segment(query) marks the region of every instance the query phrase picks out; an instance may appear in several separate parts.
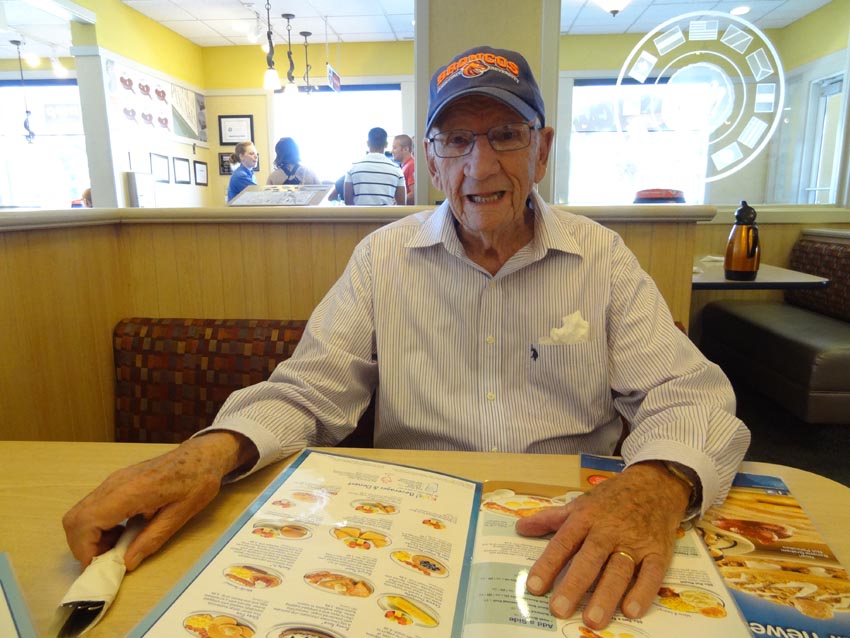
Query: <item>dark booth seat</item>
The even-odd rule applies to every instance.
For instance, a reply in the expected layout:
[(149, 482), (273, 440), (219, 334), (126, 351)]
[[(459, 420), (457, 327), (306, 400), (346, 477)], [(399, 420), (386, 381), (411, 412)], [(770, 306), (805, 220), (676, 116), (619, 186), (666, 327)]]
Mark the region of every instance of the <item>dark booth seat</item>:
[(719, 364), (730, 377), (754, 388), (808, 423), (850, 424), (850, 233), (838, 231), (831, 233), (821, 231), (816, 234), (806, 233), (794, 246), (790, 260), (792, 268), (831, 279), (829, 286), (823, 289), (787, 291), (784, 301), (721, 300), (707, 304), (703, 311), (700, 347), (709, 358)]

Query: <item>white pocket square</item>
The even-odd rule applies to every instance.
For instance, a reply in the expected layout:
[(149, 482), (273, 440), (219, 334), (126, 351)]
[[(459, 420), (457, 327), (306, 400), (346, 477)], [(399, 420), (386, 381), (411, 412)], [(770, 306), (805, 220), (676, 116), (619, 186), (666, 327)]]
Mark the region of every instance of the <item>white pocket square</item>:
[(583, 319), (579, 311), (576, 311), (568, 315), (562, 317), (562, 326), (551, 329), (548, 336), (540, 337), (539, 342), (543, 345), (566, 345), (585, 342), (589, 339), (589, 323)]

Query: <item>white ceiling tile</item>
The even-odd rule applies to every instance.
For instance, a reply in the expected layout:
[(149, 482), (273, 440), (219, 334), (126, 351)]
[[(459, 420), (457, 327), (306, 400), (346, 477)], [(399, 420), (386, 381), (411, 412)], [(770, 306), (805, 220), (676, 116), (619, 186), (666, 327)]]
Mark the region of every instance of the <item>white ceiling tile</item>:
[(125, 4), (131, 8), (139, 12), (156, 21), (167, 20), (186, 20), (194, 17), (179, 6), (167, 0), (125, 0)]
[(414, 4), (414, 0), (378, 0), (378, 3), (383, 10), (388, 15), (403, 15), (408, 14), (413, 15), (415, 11)]
[(217, 31), (206, 24), (206, 23), (195, 20), (190, 20), (186, 21), (173, 21), (163, 22), (162, 25), (187, 38), (204, 37), (216, 37), (220, 35)]
[(323, 16), (351, 16), (375, 14), (382, 14), (383, 12), (378, 4), (373, 0), (309, 0), (309, 4), (314, 8), (318, 15)]
[(338, 33), (347, 34), (380, 33), (383, 34), (392, 32), (388, 21), (383, 15), (379, 16), (347, 16), (331, 17), (328, 21), (330, 26)]
[(345, 33), (340, 38), (342, 42), (379, 42), (394, 41), (395, 39), (391, 33)]

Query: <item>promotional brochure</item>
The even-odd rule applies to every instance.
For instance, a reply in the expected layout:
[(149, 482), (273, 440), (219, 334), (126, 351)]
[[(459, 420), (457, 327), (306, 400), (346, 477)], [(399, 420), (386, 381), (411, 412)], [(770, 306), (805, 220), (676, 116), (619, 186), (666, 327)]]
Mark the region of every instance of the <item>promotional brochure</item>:
[(0, 636), (12, 638), (36, 638), (35, 630), (21, 594), (20, 589), (7, 554), (0, 551)]
[[(130, 633), (131, 638), (255, 638), (480, 638), (509, 635), (513, 638), (648, 638), (673, 635), (743, 638), (752, 635), (735, 602), (735, 590), (726, 587), (716, 562), (718, 550), (701, 528), (680, 529), (672, 563), (652, 609), (639, 621), (618, 614), (604, 630), (592, 630), (581, 622), (581, 608), (568, 620), (555, 619), (548, 610), (548, 596), (534, 596), (524, 591), (527, 574), (549, 539), (520, 537), (515, 531), (516, 520), (548, 508), (560, 507), (581, 494), (582, 489), (511, 482), (480, 483), (427, 470), (307, 450), (268, 487), (160, 603)], [(618, 471), (615, 459), (583, 457), (582, 481), (590, 485)]]
[[(736, 476), (729, 494), (722, 505), (709, 509), (695, 526), (748, 625), (753, 636), (773, 636), (787, 638), (850, 638), (850, 578), (782, 480), (776, 477), (741, 473)], [(587, 488), (622, 470), (622, 460), (602, 457), (582, 456), (582, 484)]]

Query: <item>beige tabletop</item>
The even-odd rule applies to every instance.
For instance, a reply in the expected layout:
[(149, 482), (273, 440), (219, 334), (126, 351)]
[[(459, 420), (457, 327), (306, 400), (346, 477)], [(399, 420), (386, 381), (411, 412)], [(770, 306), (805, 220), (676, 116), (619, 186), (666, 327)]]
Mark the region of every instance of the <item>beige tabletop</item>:
[(694, 262), (694, 272), (692, 276), (692, 289), (697, 290), (780, 290), (822, 288), (828, 286), (829, 282), (827, 278), (798, 271), (765, 264), (760, 265), (754, 280), (744, 281), (726, 279), (723, 261), (715, 261), (699, 260)]
[[(62, 514), (113, 470), (150, 457), (172, 448), (167, 445), (114, 443), (0, 442), (0, 550), (9, 554), (39, 636), (47, 638), (57, 604), (81, 570), (66, 546), (61, 520)], [(267, 468), (235, 484), (226, 486), (216, 500), (159, 552), (126, 577), (116, 601), (104, 620), (87, 635), (93, 638), (118, 638), (125, 636), (280, 471), (286, 462)], [(492, 479), (517, 480), (574, 486), (578, 485), (578, 457), (553, 455), (517, 455), (490, 453), (408, 451), (335, 448), (334, 452), (428, 468), (481, 481)], [(782, 477), (845, 566), (850, 565), (850, 488), (806, 471), (774, 464), (744, 463), (743, 471)]]

